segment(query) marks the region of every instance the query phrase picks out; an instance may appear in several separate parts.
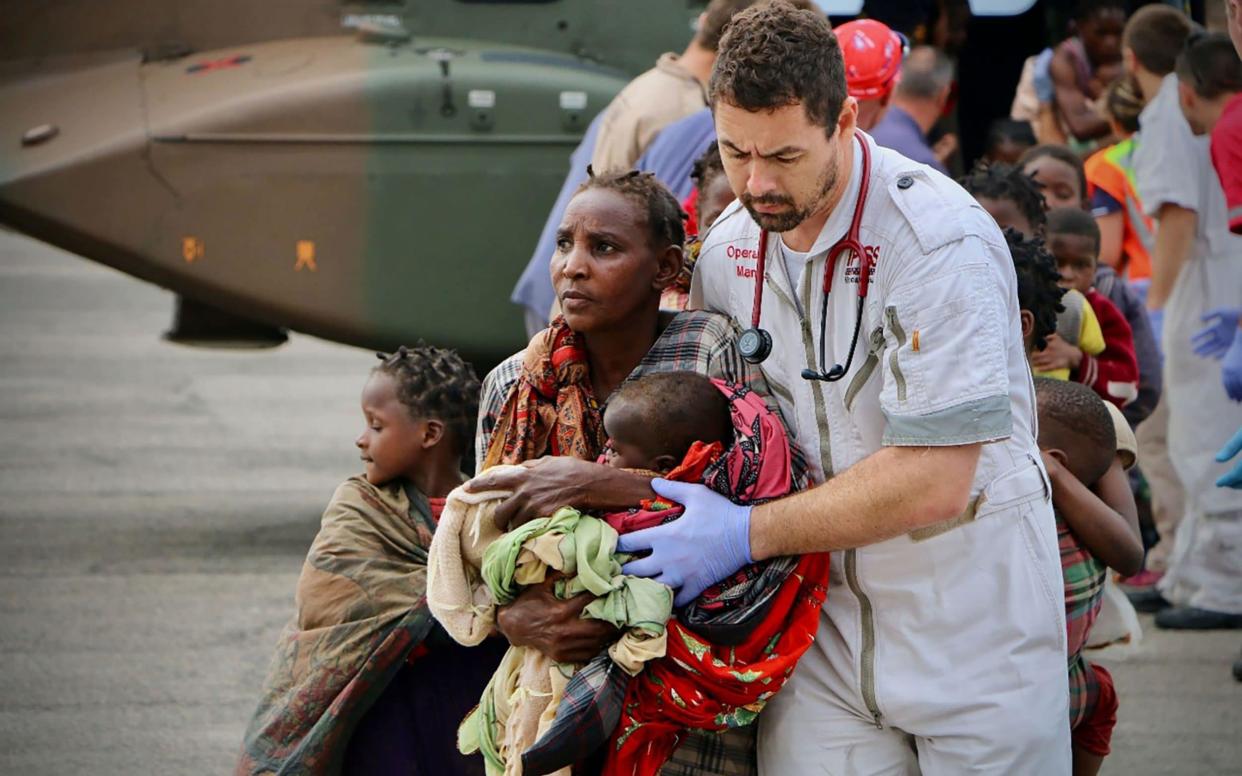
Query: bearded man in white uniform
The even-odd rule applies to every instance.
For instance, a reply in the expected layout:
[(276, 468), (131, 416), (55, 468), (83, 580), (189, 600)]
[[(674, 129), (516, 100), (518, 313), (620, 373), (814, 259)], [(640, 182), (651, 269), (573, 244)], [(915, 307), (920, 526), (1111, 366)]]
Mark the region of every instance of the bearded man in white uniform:
[[(1069, 774), (1071, 762), (1062, 578), (1049, 488), (1037, 449), (1032, 384), (1023, 348), (1015, 275), (1004, 237), (988, 214), (951, 180), (876, 144), (856, 127), (857, 103), (846, 95), (841, 51), (824, 18), (772, 2), (737, 15), (722, 42), (709, 88), (725, 171), (739, 200), (722, 213), (706, 237), (693, 281), (692, 301), (752, 327), (757, 273), (762, 281), (760, 326), (769, 332), (773, 347), (762, 368), (820, 485), (806, 492), (753, 508), (734, 505), (702, 486), (655, 480), (654, 490), (687, 506), (681, 520), (622, 537), (619, 550), (652, 552), (624, 569), (675, 586), (680, 604), (754, 559), (831, 550), (833, 575), (816, 642), (760, 718), (760, 769), (763, 774)], [(847, 234), (865, 189), (858, 235), (862, 256), (845, 252), (831, 271), (831, 294), (823, 301), (829, 249)], [(870, 262), (869, 285), (858, 327), (859, 281)], [(768, 232), (765, 273), (758, 266), (761, 230)]]

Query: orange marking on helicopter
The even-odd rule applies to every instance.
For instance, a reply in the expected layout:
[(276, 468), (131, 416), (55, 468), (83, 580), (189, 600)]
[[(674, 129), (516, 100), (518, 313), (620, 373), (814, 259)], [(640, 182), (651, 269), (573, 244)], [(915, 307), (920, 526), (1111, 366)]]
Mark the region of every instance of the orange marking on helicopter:
[(313, 241), (307, 240), (299, 240), (296, 244), (296, 256), (295, 271), (299, 271), (305, 268), (312, 272), (317, 272), (317, 267), (315, 256), (315, 245)]
[(186, 236), (182, 238), (182, 255), (186, 263), (191, 263), (198, 259), (204, 258), (205, 246), (199, 238), (191, 236)]

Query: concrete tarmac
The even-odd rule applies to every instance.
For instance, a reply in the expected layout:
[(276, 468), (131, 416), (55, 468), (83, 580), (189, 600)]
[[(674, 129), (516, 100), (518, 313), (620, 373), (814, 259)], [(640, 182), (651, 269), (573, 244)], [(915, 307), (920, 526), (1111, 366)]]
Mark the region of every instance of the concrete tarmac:
[[(171, 294), (18, 235), (0, 231), (0, 549), (0, 774), (217, 774), (229, 772), (277, 634), (292, 612), (293, 585), (324, 505), (337, 484), (359, 468), (352, 440), (361, 428), (357, 394), (375, 357), (365, 351), (295, 335), (280, 349), (258, 351), (205, 350), (169, 344), (158, 336), (170, 325)], [(1228, 667), (1242, 645), (1242, 632), (1179, 634), (1154, 631), (1148, 618), (1146, 640), (1125, 662), (1110, 662), (1123, 704), (1112, 754), (1102, 772), (1117, 775), (1242, 773), (1242, 685), (1231, 680)]]

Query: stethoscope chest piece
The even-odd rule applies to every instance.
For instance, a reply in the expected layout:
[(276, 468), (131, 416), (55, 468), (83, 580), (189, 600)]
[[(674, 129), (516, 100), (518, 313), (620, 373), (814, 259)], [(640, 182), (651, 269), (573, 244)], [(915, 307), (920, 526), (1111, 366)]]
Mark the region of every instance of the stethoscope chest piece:
[(763, 363), (770, 355), (773, 347), (773, 339), (769, 332), (761, 328), (749, 328), (742, 332), (738, 341), (739, 352), (744, 360), (753, 364)]

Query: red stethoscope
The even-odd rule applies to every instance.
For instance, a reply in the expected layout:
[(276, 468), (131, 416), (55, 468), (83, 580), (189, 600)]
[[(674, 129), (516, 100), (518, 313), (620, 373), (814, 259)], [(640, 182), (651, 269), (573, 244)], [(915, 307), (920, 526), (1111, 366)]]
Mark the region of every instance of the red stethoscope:
[[(873, 260), (864, 250), (860, 240), (860, 227), (865, 203), (869, 189), (870, 153), (867, 143), (856, 135), (862, 155), (862, 175), (858, 196), (849, 229), (846, 234), (829, 249), (825, 265), (821, 311), (818, 369), (804, 369), (801, 374), (804, 379), (834, 382), (844, 378), (851, 366), (858, 340)], [(860, 266), (856, 319), (846, 364), (836, 364), (829, 370), (825, 370), (825, 332), (828, 300), (838, 257), (849, 250), (858, 258)], [(760, 327), (760, 320), (769, 233), (765, 230), (760, 233), (751, 326), (739, 337), (739, 351), (747, 362), (757, 364), (767, 359), (772, 350), (773, 340), (769, 332)]]

